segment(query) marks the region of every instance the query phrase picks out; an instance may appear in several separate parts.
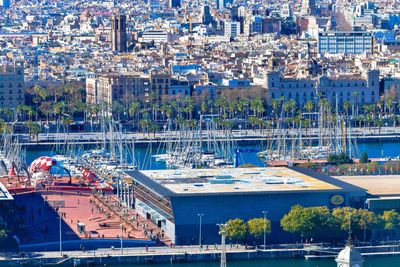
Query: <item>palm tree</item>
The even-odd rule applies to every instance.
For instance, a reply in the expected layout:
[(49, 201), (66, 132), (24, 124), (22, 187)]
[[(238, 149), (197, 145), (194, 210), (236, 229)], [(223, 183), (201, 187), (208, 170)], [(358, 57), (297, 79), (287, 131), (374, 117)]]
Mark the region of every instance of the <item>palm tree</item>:
[[(358, 95), (359, 93), (356, 91), (355, 90), (352, 94), (353, 99), (352, 114), (353, 116), (357, 116), (358, 114), (358, 107), (357, 103)], [(355, 109), (356, 107), (356, 111), (355, 113)]]
[(136, 101), (132, 103), (131, 103), (128, 110), (129, 115), (133, 117), (133, 125), (135, 125), (135, 122), (138, 121), (137, 115), (138, 117), (138, 112), (140, 109), (140, 102)]
[(208, 106), (207, 101), (203, 101), (201, 104), (201, 108), (200, 109), (202, 114), (206, 114), (208, 110)]
[(34, 87), (34, 91), (38, 97), (39, 96), (41, 99), (42, 100), (46, 100), (46, 99), (48, 96), (48, 92), (44, 88), (39, 85), (35, 85)]
[[(311, 111), (313, 110), (314, 106), (314, 104), (312, 100), (310, 100), (304, 105), (306, 106), (304, 106), (308, 113), (308, 127), (306, 127), (306, 130), (307, 131), (308, 128), (310, 132), (309, 139), (309, 145), (310, 147), (312, 143), (311, 140)], [(306, 132), (306, 136), (307, 136), (307, 132)]]
[(343, 107), (346, 113), (346, 118), (348, 118), (349, 114), (349, 110), (351, 106), (351, 103), (348, 101), (346, 101), (343, 103)]

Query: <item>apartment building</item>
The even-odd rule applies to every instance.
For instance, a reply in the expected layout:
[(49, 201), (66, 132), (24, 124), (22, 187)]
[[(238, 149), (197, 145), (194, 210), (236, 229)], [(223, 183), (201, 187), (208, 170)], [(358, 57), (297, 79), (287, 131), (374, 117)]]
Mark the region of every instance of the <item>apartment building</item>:
[(24, 72), (24, 63), (21, 61), (17, 61), (13, 64), (7, 64), (9, 63), (0, 64), (0, 107), (4, 108), (15, 109), (19, 105), (23, 105), (25, 102), (24, 89), (25, 91)]

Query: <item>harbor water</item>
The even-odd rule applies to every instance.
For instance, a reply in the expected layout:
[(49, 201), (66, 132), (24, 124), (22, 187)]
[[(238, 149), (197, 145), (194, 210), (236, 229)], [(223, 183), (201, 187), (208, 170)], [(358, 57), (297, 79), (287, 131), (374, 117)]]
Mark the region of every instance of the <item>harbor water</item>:
[[(165, 169), (166, 167), (164, 162), (155, 161), (155, 158), (149, 155), (152, 155), (165, 153), (165, 148), (156, 143), (151, 146), (144, 144), (137, 144), (135, 150), (135, 159), (140, 169)], [(391, 157), (395, 157), (400, 156), (400, 142), (370, 142), (366, 143), (358, 143), (358, 150), (360, 153), (365, 151), (370, 158)], [(41, 156), (52, 156), (59, 152), (54, 149), (45, 149), (39, 146), (37, 147), (27, 147), (26, 163), (28, 165), (35, 159)], [(243, 152), (239, 154), (239, 164), (252, 164), (258, 166), (262, 166), (265, 164), (257, 157), (256, 153), (249, 153)], [(253, 148), (260, 150), (258, 151), (263, 151), (263, 144), (257, 145), (241, 145), (238, 147), (244, 149)], [(128, 162), (132, 161), (132, 156), (128, 153)], [(94, 147), (86, 147), (80, 151), (96, 148)]]

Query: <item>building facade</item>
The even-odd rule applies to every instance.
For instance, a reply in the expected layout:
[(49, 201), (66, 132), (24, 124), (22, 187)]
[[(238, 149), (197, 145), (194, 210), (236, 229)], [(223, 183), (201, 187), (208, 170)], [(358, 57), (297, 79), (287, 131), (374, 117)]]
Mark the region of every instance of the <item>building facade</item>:
[(318, 35), (318, 50), (319, 54), (354, 54), (373, 53), (373, 38), (370, 32), (360, 31), (349, 31), (347, 32), (343, 31), (339, 32), (329, 31), (324, 32), (320, 32)]
[(152, 30), (147, 30), (142, 33), (142, 42), (146, 42), (148, 43), (153, 42), (156, 44), (167, 43), (171, 41), (171, 37), (169, 33), (166, 30), (162, 29), (150, 29)]
[(316, 13), (316, 7), (315, 0), (302, 0), (301, 3), (301, 15), (305, 16), (310, 15), (315, 15)]
[(176, 8), (181, 6), (181, 0), (169, 0), (169, 7), (172, 8)]
[(239, 35), (240, 33), (240, 22), (230, 21), (225, 21), (224, 26), (224, 35), (229, 37), (233, 38)]
[(122, 52), (122, 53), (127, 51), (127, 37), (126, 20), (126, 16), (124, 15), (118, 14), (112, 16), (111, 21), (112, 25), (111, 26), (111, 34), (112, 50), (116, 52)]
[(379, 100), (380, 80), (380, 73), (376, 70), (371, 70), (362, 74), (339, 75), (330, 77), (323, 75), (318, 78), (294, 78), (282, 77), (280, 73), (275, 71), (269, 72), (266, 76), (266, 86), (269, 99), (283, 99), (287, 100), (291, 99), (295, 100), (298, 106), (303, 106), (309, 101), (316, 101), (316, 97), (324, 97), (329, 100), (332, 105), (338, 104), (338, 108), (342, 110), (344, 102), (354, 103), (361, 106), (365, 104), (374, 104)]
[[(294, 168), (279, 168), (223, 169), (217, 169), (145, 171), (125, 172), (133, 180), (134, 188), (134, 206), (140, 215), (152, 221), (162, 229), (175, 245), (196, 245), (201, 238), (203, 244), (215, 244), (219, 242), (220, 238), (216, 224), (225, 222), (231, 219), (240, 218), (246, 220), (262, 217), (264, 211), (268, 211), (268, 218), (271, 222), (273, 230), (268, 239), (274, 242), (285, 242), (296, 237), (281, 230), (280, 220), (294, 205), (313, 206), (326, 206), (331, 209), (342, 206), (348, 206), (359, 207), (364, 205), (366, 194), (364, 190), (321, 174), (317, 174), (309, 170)], [(202, 235), (199, 234), (200, 222), (199, 214), (203, 214), (201, 223)]]
[(138, 99), (142, 99), (149, 95), (148, 94), (150, 89), (150, 81), (147, 76), (135, 75), (126, 74), (126, 75), (111, 73), (113, 74), (103, 74), (93, 78), (86, 79), (86, 89), (87, 101), (88, 103), (104, 105), (111, 110), (113, 101), (119, 101), (125, 103), (129, 103)]
[(24, 63), (20, 61), (17, 61), (13, 64), (6, 64), (0, 65), (0, 106), (3, 108), (16, 109), (20, 105), (25, 105), (25, 98), (24, 93), (25, 89), (24, 74)]
[(150, 81), (151, 91), (157, 101), (162, 101), (163, 94), (164, 95), (170, 95), (171, 77), (171, 75), (167, 73), (164, 73), (152, 72), (150, 76)]
[(9, 8), (10, 6), (10, 0), (0, 0), (0, 6), (4, 8), (5, 9)]

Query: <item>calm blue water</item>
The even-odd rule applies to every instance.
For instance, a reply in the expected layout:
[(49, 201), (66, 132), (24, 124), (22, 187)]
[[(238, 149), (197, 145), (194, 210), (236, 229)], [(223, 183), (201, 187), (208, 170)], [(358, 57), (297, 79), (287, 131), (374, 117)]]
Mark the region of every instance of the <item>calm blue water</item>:
[(372, 158), (382, 157), (382, 153), (384, 157), (395, 157), (400, 155), (400, 141), (398, 142), (382, 142), (364, 143), (360, 143), (358, 144), (358, 148), (359, 152), (363, 152), (363, 151), (367, 152), (368, 156)]
[[(137, 161), (137, 165), (140, 166), (140, 169), (166, 169), (165, 163), (157, 161), (153, 158), (148, 155), (165, 154), (165, 148), (163, 145), (155, 144), (151, 146), (147, 145), (137, 145), (135, 148), (135, 160)], [(57, 154), (54, 149), (49, 149), (33, 148), (27, 147), (26, 162), (28, 166), (32, 161), (41, 156), (53, 156)], [(258, 166), (264, 166), (263, 162), (257, 157), (256, 153), (240, 153), (239, 158), (239, 165), (249, 163)], [(261, 150), (261, 145), (243, 145), (238, 148), (245, 149), (256, 149)], [(127, 153), (128, 161), (132, 162), (131, 150)], [(88, 147), (84, 149), (92, 149)], [(79, 154), (83, 152), (75, 152)], [(91, 148), (94, 149), (94, 147)]]
[[(165, 148), (155, 143), (151, 148), (147, 145), (137, 145), (135, 149), (135, 158), (141, 169), (165, 169), (165, 163), (155, 161), (154, 158), (149, 157), (148, 155), (160, 154), (165, 152)], [(393, 157), (400, 156), (400, 141), (398, 142), (380, 142), (362, 143), (358, 143), (358, 151), (360, 152), (366, 151), (369, 157), (377, 158), (382, 156), (387, 157)], [(27, 162), (28, 166), (35, 158), (42, 156), (52, 156), (56, 154), (55, 150), (51, 149), (34, 149), (27, 147)], [(259, 166), (264, 166), (263, 162), (256, 156), (256, 153), (241, 153), (239, 157), (239, 164), (250, 163)], [(249, 148), (255, 148), (259, 150), (263, 150), (263, 145), (242, 145), (238, 147), (246, 149)], [(128, 154), (128, 160), (131, 161), (131, 156)]]

